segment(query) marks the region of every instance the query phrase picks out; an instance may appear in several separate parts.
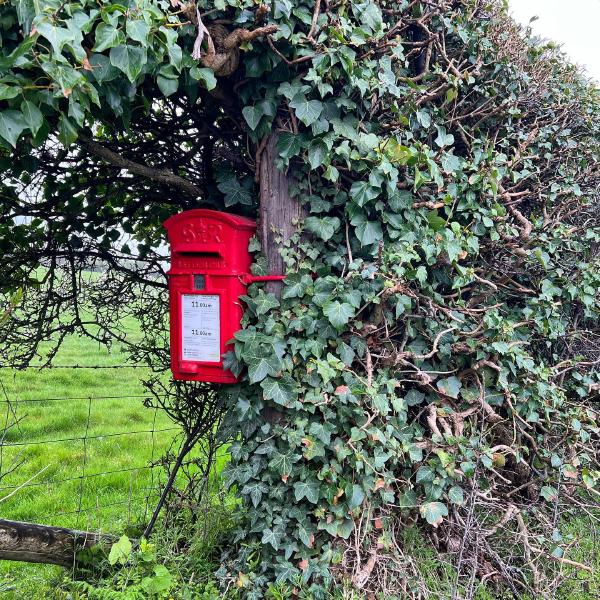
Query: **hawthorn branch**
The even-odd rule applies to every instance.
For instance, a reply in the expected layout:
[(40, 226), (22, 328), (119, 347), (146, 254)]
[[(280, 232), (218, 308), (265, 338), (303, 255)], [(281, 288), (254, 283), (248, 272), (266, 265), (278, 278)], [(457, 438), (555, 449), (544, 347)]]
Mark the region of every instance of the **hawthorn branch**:
[(157, 169), (133, 161), (126, 158), (84, 135), (80, 134), (78, 141), (80, 145), (93, 154), (105, 160), (116, 167), (126, 170), (134, 174), (180, 189), (190, 196), (194, 197), (198, 197), (202, 196), (202, 189), (190, 181), (176, 174), (172, 171), (168, 169)]

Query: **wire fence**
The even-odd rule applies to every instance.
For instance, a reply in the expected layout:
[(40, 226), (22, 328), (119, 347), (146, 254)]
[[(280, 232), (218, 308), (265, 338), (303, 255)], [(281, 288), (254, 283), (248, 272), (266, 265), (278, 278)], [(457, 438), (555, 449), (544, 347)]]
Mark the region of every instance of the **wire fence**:
[[(180, 429), (171, 422), (163, 411), (149, 406), (141, 385), (139, 365), (98, 365), (62, 364), (43, 369), (34, 367), (18, 371), (7, 365), (0, 365), (0, 514), (2, 518), (113, 533), (121, 533), (146, 522), (157, 501), (163, 472), (159, 459), (171, 446)], [(109, 374), (95, 376), (96, 371)]]

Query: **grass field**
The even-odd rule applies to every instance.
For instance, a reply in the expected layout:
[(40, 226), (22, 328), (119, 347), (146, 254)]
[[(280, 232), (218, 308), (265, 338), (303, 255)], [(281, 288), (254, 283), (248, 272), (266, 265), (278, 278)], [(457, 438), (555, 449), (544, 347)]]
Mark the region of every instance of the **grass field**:
[[(144, 391), (139, 380), (146, 374), (145, 369), (128, 368), (24, 370), (0, 369), (1, 425), (17, 418), (20, 422), (7, 433), (0, 454), (0, 513), (5, 518), (98, 531), (122, 533), (131, 525), (142, 521), (147, 511), (152, 509), (157, 486), (156, 478), (162, 476), (161, 469), (148, 469), (149, 462), (162, 454), (178, 431), (164, 413), (143, 406)], [(0, 598), (27, 598), (42, 597), (61, 570), (51, 567), (0, 562)], [(57, 365), (71, 365), (113, 367), (128, 363), (122, 347), (113, 347), (110, 351), (85, 338), (70, 336), (53, 362)], [(135, 322), (125, 323), (135, 339)], [(7, 473), (15, 462), (19, 465), (12, 473)]]

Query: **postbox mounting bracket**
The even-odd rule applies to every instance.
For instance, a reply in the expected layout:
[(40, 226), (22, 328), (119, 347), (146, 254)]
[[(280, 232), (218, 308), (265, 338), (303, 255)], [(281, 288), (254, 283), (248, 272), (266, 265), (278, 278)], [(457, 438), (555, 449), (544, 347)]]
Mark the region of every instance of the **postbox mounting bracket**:
[(245, 285), (249, 285), (253, 283), (262, 282), (277, 281), (281, 281), (285, 280), (286, 276), (284, 275), (271, 275), (257, 276), (249, 274), (246, 274), (241, 276), (242, 281)]

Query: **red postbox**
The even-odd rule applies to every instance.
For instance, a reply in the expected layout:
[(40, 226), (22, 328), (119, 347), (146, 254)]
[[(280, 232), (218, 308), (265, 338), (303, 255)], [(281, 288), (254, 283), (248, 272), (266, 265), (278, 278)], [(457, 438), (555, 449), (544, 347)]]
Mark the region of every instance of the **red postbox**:
[(254, 276), (250, 274), (251, 257), (247, 247), (256, 230), (256, 223), (248, 218), (206, 209), (195, 209), (172, 216), (165, 221), (171, 252), (171, 267), (169, 271), (171, 370), (175, 379), (225, 383), (235, 383), (239, 379), (223, 367), (223, 354), (232, 348), (228, 343), (239, 329), (243, 311), (240, 296), (245, 295), (248, 284), (258, 281), (281, 280), (284, 276)]

